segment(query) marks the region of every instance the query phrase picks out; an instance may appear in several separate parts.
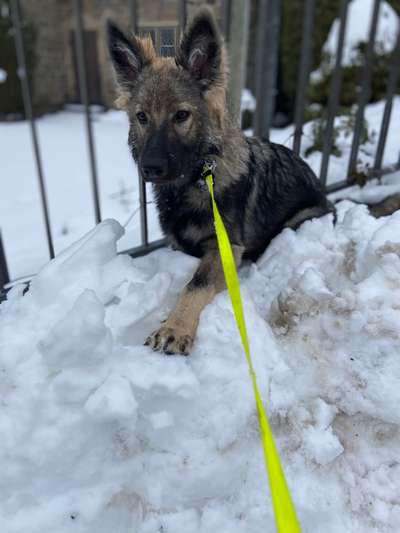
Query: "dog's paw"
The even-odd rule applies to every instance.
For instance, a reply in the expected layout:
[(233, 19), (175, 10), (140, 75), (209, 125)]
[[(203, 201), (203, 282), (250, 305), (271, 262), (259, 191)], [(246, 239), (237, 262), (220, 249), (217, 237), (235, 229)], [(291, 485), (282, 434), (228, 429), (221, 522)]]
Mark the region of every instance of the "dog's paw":
[(146, 340), (144, 344), (151, 347), (154, 351), (160, 351), (168, 355), (178, 354), (185, 355), (189, 355), (193, 342), (193, 337), (190, 335), (170, 327), (164, 326), (152, 333)]

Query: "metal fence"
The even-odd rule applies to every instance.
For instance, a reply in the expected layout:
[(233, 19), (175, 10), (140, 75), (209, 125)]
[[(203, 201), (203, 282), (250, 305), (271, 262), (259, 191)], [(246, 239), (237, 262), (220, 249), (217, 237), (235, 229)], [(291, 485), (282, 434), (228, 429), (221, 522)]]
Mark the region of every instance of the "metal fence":
[[(334, 119), (338, 112), (342, 73), (342, 59), (348, 10), (350, 0), (342, 0), (338, 15), (340, 23), (339, 35), (326, 115), (326, 122), (321, 165), (319, 176), (327, 191), (332, 192), (350, 185), (354, 179), (366, 105), (370, 95), (372, 62), (381, 0), (375, 0), (370, 24), (369, 37), (365, 52), (351, 150), (346, 179), (330, 186), (326, 186), (329, 161), (333, 144)], [(255, 86), (257, 107), (254, 117), (255, 134), (268, 140), (273, 118), (277, 75), (280, 16), (282, 0), (258, 0), (257, 7)], [(10, 0), (12, 22), (26, 118), (29, 123), (46, 232), (49, 257), (54, 258), (54, 249), (41, 158), (32, 105), (30, 78), (27, 68), (19, 0)], [(82, 7), (82, 0), (72, 0), (74, 9), (75, 39), (80, 94), (85, 113), (85, 125), (91, 175), (94, 211), (96, 223), (102, 220), (100, 206), (95, 149), (89, 100), (84, 37), (84, 23)], [(315, 15), (316, 0), (305, 0), (301, 49), (296, 96), (294, 120), (293, 150), (299, 154), (303, 133), (304, 112), (307, 106), (307, 90), (311, 68), (312, 40)], [(377, 177), (400, 168), (400, 159), (387, 168), (382, 167), (383, 156), (394, 98), (400, 74), (400, 29), (387, 82), (387, 93), (374, 164), (367, 174), (368, 178)], [(242, 59), (242, 69), (246, 68), (245, 43), (240, 41), (248, 38), (248, 28), (243, 28), (243, 24), (248, 24), (249, 16), (241, 16), (240, 6), (248, 10), (247, 0), (223, 0), (221, 10), (221, 26), (232, 54), (238, 54)], [(164, 240), (149, 242), (145, 184), (139, 177), (139, 191), (141, 230), (141, 245), (126, 252), (134, 256), (143, 255), (163, 245)], [(0, 300), (2, 288), (11, 283), (0, 232)], [(180, 30), (185, 26), (187, 17), (187, 0), (177, 0), (177, 11)], [(135, 32), (138, 27), (138, 17), (137, 0), (128, 0), (131, 26)], [(235, 91), (239, 96), (241, 91)]]

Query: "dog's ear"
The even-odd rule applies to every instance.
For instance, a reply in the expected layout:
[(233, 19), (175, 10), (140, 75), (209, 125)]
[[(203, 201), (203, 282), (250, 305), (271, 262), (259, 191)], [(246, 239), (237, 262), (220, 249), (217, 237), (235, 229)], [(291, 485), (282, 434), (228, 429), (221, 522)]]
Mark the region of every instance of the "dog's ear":
[(134, 84), (141, 70), (152, 62), (156, 56), (153, 45), (150, 38), (146, 39), (141, 39), (133, 36), (129, 40), (120, 29), (109, 20), (107, 24), (108, 42), (109, 50), (116, 76), (117, 82), (122, 90), (130, 90)]
[(202, 8), (195, 16), (189, 25), (181, 41), (180, 48), (177, 55), (176, 60), (177, 65), (182, 67), (188, 71), (193, 79), (201, 83), (205, 89), (213, 85), (224, 85), (226, 78), (226, 61), (223, 40), (213, 15), (209, 8)]

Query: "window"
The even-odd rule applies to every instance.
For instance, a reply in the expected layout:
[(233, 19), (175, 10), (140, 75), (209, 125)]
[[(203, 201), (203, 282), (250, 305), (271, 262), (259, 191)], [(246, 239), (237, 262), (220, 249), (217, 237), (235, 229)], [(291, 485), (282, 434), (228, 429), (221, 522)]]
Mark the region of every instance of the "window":
[(141, 27), (139, 30), (139, 35), (143, 37), (146, 36), (150, 36), (152, 40), (156, 50), (158, 54), (164, 57), (171, 57), (175, 56), (177, 32), (178, 33), (177, 27)]
[(160, 30), (160, 55), (164, 57), (170, 57), (175, 55), (175, 28), (164, 28)]

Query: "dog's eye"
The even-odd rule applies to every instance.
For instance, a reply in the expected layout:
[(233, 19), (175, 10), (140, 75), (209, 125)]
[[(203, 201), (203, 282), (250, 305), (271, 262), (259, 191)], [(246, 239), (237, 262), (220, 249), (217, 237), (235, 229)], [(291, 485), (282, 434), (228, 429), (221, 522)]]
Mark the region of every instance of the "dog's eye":
[(140, 124), (147, 124), (148, 121), (147, 118), (146, 114), (143, 112), (138, 112), (136, 115), (137, 118)]
[(175, 114), (175, 118), (174, 116), (176, 122), (181, 123), (186, 121), (190, 115), (190, 112), (185, 110), (180, 110)]

